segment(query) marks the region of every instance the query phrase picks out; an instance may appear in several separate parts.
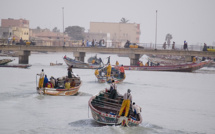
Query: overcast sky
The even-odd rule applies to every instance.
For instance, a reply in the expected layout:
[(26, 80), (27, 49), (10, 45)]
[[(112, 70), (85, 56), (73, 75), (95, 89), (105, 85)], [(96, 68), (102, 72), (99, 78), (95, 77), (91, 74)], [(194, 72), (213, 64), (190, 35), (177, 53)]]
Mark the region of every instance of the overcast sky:
[(120, 22), (122, 17), (126, 18), (131, 23), (140, 23), (141, 32), (140, 43), (155, 43), (156, 10), (158, 10), (157, 17), (157, 43), (162, 44), (165, 40), (166, 33), (172, 34), (174, 41), (178, 44), (182, 44), (185, 39), (189, 44), (204, 43), (204, 42), (210, 45), (215, 41), (215, 0), (0, 0), (0, 19), (12, 18), (17, 19), (23, 18), (30, 21), (30, 28), (34, 28), (38, 27), (52, 29), (57, 26), (62, 32), (63, 26), (62, 11), (62, 7), (64, 7), (64, 23), (65, 27), (70, 26), (79, 26), (83, 27), (88, 31), (91, 22)]

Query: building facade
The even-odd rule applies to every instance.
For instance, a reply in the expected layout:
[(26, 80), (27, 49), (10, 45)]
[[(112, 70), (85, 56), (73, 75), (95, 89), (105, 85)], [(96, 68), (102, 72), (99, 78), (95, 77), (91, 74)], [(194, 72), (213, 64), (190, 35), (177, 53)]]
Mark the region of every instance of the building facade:
[(1, 19), (0, 36), (1, 39), (7, 39), (9, 41), (13, 39), (15, 42), (19, 42), (20, 40), (21, 39), (25, 41), (29, 41), (29, 21), (24, 19), (16, 19), (18, 20), (10, 18), (8, 19)]
[(29, 21), (24, 19), (17, 19), (9, 18), (7, 19), (2, 19), (1, 22), (1, 27), (16, 27), (29, 28)]
[(124, 43), (128, 40), (133, 43), (139, 43), (140, 33), (140, 24), (132, 23), (116, 23), (98, 22), (90, 22), (90, 28), (89, 32), (92, 33), (102, 33), (109, 34), (109, 37), (112, 42), (119, 42)]

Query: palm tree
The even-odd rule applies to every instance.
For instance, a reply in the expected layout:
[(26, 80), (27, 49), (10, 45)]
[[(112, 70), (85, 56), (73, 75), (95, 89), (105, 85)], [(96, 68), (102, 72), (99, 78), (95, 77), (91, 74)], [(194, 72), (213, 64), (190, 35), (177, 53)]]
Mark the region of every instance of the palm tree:
[(120, 22), (121, 23), (126, 23), (130, 20), (127, 20), (124, 18), (122, 18)]
[(173, 38), (171, 34), (168, 33), (166, 36), (165, 41), (167, 42), (168, 48), (169, 48), (171, 41), (172, 37)]

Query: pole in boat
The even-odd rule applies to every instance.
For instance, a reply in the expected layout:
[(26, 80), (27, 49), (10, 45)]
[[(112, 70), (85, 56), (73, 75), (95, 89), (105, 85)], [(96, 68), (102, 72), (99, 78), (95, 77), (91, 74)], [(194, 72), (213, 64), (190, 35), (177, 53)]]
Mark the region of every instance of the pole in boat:
[(37, 87), (37, 73), (36, 75), (36, 89)]
[(156, 11), (156, 22), (155, 35), (155, 51), (157, 48), (156, 49), (157, 40), (157, 9)]
[(63, 20), (63, 39), (64, 43), (63, 41), (63, 45), (65, 48), (65, 44), (64, 31), (64, 7), (62, 7)]

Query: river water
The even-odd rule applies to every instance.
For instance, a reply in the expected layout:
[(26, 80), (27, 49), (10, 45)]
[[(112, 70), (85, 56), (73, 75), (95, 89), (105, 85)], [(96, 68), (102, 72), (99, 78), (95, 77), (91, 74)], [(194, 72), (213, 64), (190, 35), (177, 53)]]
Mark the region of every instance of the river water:
[[(88, 69), (73, 69), (73, 71), (80, 76), (83, 83), (77, 96), (46, 96), (37, 94), (36, 89), (36, 82), (38, 82), (38, 78), (36, 74), (41, 72), (42, 68), (50, 79), (51, 76), (58, 77), (67, 75), (67, 67), (62, 58), (65, 54), (69, 57), (73, 57), (73, 53), (50, 53), (48, 54), (32, 54), (29, 58), (29, 62), (32, 66), (28, 69), (12, 68), (0, 68), (0, 114), (0, 133), (5, 134), (10, 133), (27, 134), (48, 133), (46, 134), (75, 133), (123, 133), (127, 134), (131, 133), (164, 134), (182, 134), (193, 133), (197, 134), (202, 133), (213, 134), (215, 131), (215, 90), (214, 86), (215, 74), (215, 69), (211, 68), (203, 68), (192, 73), (170, 72), (129, 71), (126, 71), (126, 79), (122, 84), (118, 84), (118, 91), (123, 95), (130, 87), (133, 99), (138, 105), (142, 107), (142, 114), (143, 121), (139, 126), (135, 127), (107, 126), (103, 126), (98, 124), (94, 121), (88, 108), (88, 101), (91, 96), (108, 87), (108, 84), (101, 84), (97, 82), (94, 74), (94, 70)], [(125, 57), (119, 57), (116, 55), (111, 55), (111, 63), (114, 64), (118, 60), (120, 64), (129, 65), (129, 59)], [(97, 56), (102, 58), (105, 63), (107, 61), (108, 54), (98, 54)], [(49, 66), (50, 62), (57, 62), (63, 63), (63, 66)], [(91, 56), (95, 54), (86, 54), (85, 61)], [(19, 63), (17, 57), (13, 63)]]

